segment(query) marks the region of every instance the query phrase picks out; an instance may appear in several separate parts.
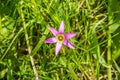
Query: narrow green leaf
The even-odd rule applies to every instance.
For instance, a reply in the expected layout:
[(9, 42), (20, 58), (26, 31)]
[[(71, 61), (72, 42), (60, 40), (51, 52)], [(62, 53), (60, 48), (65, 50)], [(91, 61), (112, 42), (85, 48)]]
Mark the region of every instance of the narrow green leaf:
[(47, 28), (44, 33), (46, 35), (43, 35), (40, 39), (40, 40), (37, 44), (35, 48), (33, 49), (32, 53), (33, 57), (37, 52), (44, 42), (45, 38), (46, 40), (46, 36), (49, 32), (49, 31)]

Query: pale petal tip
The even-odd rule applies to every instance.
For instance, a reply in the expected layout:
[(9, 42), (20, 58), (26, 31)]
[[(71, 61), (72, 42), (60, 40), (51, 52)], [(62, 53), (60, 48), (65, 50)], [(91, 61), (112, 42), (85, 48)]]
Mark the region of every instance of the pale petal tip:
[(46, 41), (43, 42), (46, 43)]
[(56, 38), (49, 38), (44, 41), (46, 43), (55, 43), (56, 42)]
[(62, 46), (62, 43), (57, 42), (56, 46), (55, 55), (58, 55)]
[(64, 21), (63, 19), (61, 23), (64, 28)]
[(48, 40), (43, 41), (46, 43), (48, 43)]
[(59, 52), (60, 51), (55, 51), (55, 55), (58, 56)]
[(55, 51), (55, 55), (58, 56), (59, 52), (60, 51)]
[(64, 20), (62, 20), (62, 23), (64, 23)]
[(75, 47), (71, 48), (74, 49), (75, 49)]
[(77, 34), (77, 32), (73, 32), (74, 34), (75, 37)]
[(73, 32), (73, 36), (74, 38), (77, 34), (77, 32)]
[(58, 56), (58, 53), (55, 53), (56, 56)]
[(52, 27), (48, 27), (48, 28), (50, 31)]
[(72, 44), (71, 43), (71, 48), (74, 49), (75, 49), (74, 45)]
[(63, 19), (60, 25), (59, 32), (64, 33), (64, 21)]

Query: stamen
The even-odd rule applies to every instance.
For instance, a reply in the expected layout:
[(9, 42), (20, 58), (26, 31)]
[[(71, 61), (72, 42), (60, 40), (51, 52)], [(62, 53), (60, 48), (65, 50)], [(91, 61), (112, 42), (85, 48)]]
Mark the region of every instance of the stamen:
[(63, 42), (64, 40), (64, 35), (62, 34), (58, 34), (57, 37), (58, 42)]

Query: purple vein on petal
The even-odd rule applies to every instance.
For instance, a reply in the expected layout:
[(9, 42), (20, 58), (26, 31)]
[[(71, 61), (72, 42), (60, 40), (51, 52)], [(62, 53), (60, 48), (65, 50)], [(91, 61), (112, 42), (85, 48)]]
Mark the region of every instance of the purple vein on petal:
[(57, 42), (56, 47), (55, 53), (57, 56), (62, 46), (62, 43)]
[(58, 33), (59, 32), (55, 29), (51, 27), (47, 28), (52, 32), (55, 37)]
[(76, 36), (76, 32), (72, 32), (74, 33), (69, 33), (65, 34), (65, 38), (68, 39), (72, 38), (72, 37)]
[(62, 21), (60, 25), (59, 31), (60, 33), (64, 33), (64, 21)]
[(65, 45), (69, 47), (70, 48), (75, 49), (74, 45), (67, 40), (66, 40), (62, 43)]
[(45, 40), (45, 43), (53, 43), (57, 42), (56, 38), (49, 38)]

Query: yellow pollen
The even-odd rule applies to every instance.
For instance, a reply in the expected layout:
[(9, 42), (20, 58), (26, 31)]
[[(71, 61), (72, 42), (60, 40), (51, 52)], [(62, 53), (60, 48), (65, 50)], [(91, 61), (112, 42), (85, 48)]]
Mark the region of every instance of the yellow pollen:
[(64, 40), (64, 35), (62, 34), (58, 34), (57, 37), (58, 42), (63, 42)]

